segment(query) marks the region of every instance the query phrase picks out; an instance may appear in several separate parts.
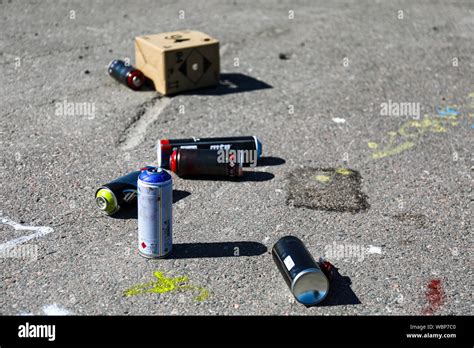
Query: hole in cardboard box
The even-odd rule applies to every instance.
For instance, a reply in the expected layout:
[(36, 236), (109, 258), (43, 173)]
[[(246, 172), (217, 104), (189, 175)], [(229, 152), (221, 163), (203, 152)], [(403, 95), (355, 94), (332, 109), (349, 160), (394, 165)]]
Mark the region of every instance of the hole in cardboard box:
[(191, 40), (189, 38), (185, 38), (181, 35), (177, 34), (176, 35), (166, 36), (165, 39), (169, 39), (174, 40), (175, 43)]

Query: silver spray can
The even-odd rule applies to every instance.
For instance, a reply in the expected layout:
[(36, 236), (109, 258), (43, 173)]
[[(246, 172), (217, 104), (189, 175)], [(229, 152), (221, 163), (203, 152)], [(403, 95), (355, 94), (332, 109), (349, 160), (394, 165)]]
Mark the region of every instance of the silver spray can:
[(148, 167), (140, 173), (137, 184), (138, 190), (138, 248), (141, 255), (148, 258), (162, 258), (167, 256), (172, 250), (172, 179), (171, 175), (161, 168), (152, 167)]

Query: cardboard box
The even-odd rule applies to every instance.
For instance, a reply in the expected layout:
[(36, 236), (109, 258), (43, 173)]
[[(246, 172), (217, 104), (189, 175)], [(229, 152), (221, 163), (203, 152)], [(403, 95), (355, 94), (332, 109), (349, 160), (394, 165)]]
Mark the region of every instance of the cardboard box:
[(218, 85), (220, 71), (219, 48), (219, 41), (201, 32), (185, 30), (173, 32), (142, 36), (135, 38), (136, 67), (154, 82), (155, 87), (158, 92), (164, 95), (174, 94), (180, 92), (214, 85)]

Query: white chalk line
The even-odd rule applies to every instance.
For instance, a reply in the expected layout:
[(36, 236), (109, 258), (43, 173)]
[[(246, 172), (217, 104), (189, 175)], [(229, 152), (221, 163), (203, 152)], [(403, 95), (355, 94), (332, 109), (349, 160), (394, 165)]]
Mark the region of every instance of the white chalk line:
[(8, 225), (12, 227), (16, 230), (31, 231), (35, 231), (35, 233), (28, 235), (19, 237), (12, 240), (6, 242), (0, 245), (0, 252), (12, 248), (16, 246), (24, 243), (35, 238), (41, 237), (53, 232), (53, 228), (44, 226), (29, 226), (20, 224), (6, 217), (1, 217), (0, 222), (4, 224)]
[(224, 44), (220, 46), (220, 56), (223, 57), (225, 55), (228, 50), (230, 46), (229, 44)]
[(146, 110), (144, 114), (140, 118), (132, 127), (128, 132), (126, 139), (121, 146), (122, 150), (129, 150), (139, 145), (143, 140), (146, 134), (148, 126), (157, 120), (159, 116), (170, 103), (172, 99), (168, 98), (161, 98), (158, 103)]

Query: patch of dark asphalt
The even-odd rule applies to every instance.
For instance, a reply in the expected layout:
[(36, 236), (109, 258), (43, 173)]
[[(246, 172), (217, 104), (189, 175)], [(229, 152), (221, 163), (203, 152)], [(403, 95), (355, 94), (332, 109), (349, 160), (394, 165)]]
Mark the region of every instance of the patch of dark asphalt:
[(288, 175), (289, 183), (288, 189), (287, 204), (297, 207), (302, 207), (319, 210), (343, 212), (359, 212), (367, 210), (370, 207), (367, 196), (361, 191), (361, 184), (362, 178), (359, 172), (351, 169), (339, 168), (303, 168), (292, 172)]

